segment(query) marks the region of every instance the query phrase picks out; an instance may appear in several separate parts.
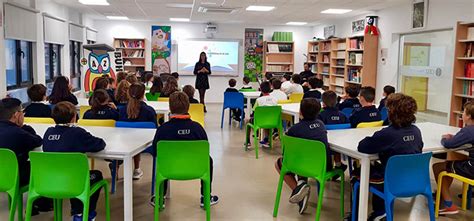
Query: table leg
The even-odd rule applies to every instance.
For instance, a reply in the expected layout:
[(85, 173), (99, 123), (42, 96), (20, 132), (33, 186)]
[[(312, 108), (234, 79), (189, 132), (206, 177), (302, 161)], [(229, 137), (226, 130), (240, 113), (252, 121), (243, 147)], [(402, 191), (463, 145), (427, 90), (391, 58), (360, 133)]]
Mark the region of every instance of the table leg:
[(367, 220), (368, 212), (368, 206), (369, 188), (370, 166), (370, 161), (368, 158), (364, 158), (360, 160), (361, 164), (360, 185), (359, 201), (358, 220)]
[(300, 123), (299, 122), (300, 118), (299, 120), (299, 114), (295, 114), (294, 116), (293, 114), (294, 120), (294, 124)]
[(164, 113), (164, 121), (167, 122), (169, 121), (169, 113), (167, 112), (168, 113)]
[(133, 158), (129, 156), (124, 158), (124, 221), (133, 220)]
[(247, 98), (247, 112), (246, 114), (248, 119), (250, 119), (251, 111), (252, 110), (251, 105), (251, 99), (249, 98)]

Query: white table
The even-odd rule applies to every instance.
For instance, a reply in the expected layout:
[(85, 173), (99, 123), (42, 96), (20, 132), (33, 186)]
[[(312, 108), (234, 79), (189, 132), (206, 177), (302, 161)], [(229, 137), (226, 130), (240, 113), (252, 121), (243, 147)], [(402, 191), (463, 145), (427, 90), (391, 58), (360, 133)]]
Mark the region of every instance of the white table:
[(241, 92), (247, 100), (247, 116), (251, 116), (250, 115), (252, 112), (251, 100), (259, 98), (261, 94), (261, 92), (257, 91), (253, 92)]
[(294, 121), (293, 123), (295, 124), (299, 122), (299, 117), (300, 103), (291, 103), (289, 104), (283, 104), (279, 105), (282, 107), (282, 113), (290, 115), (294, 117)]
[[(169, 102), (151, 101), (144, 101), (145, 103), (155, 109), (156, 113), (159, 114), (163, 114), (165, 122), (167, 122), (169, 119), (169, 115), (170, 111), (169, 106)], [(89, 106), (89, 102), (88, 98), (78, 98), (78, 106)]]
[[(154, 137), (156, 130), (154, 129), (140, 129), (105, 127), (98, 127), (82, 126), (88, 131), (95, 136), (102, 138), (106, 143), (105, 149), (96, 153), (88, 153), (88, 156), (96, 158), (123, 160), (124, 162), (124, 202), (124, 220), (133, 220), (133, 157), (146, 149), (151, 143)], [(43, 136), (47, 129), (53, 125), (41, 124), (28, 124), (32, 126), (39, 135)]]
[[(370, 161), (378, 159), (378, 155), (365, 154), (358, 151), (357, 148), (359, 141), (368, 136), (372, 136), (374, 132), (379, 130), (383, 127), (377, 127), (375, 128), (365, 128), (341, 130), (332, 130), (328, 131), (328, 139), (331, 149), (338, 152), (360, 160), (361, 165), (360, 184), (360, 191), (358, 216), (358, 220), (367, 220), (368, 196), (370, 165)], [(454, 134), (458, 132), (461, 128), (454, 127), (433, 123), (418, 123), (417, 125), (421, 131), (424, 144), (423, 152), (442, 152), (453, 151), (453, 149), (447, 149), (442, 146), (440, 141), (443, 134), (449, 133)]]

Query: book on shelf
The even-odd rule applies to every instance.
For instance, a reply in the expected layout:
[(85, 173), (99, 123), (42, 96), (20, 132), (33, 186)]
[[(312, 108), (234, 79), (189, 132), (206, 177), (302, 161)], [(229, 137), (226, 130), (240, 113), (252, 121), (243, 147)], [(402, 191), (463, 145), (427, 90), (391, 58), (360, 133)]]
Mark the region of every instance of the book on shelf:
[(457, 120), (457, 127), (461, 127), (460, 128), (464, 127), (464, 125), (462, 117), (458, 117)]
[(336, 73), (334, 74), (344, 76), (344, 69), (336, 69)]
[(116, 40), (115, 46), (118, 48), (120, 47), (125, 48), (144, 48), (144, 41), (142, 40)]
[(337, 46), (337, 50), (345, 50), (346, 48), (346, 43), (344, 42), (342, 43), (338, 43)]
[(317, 65), (313, 65), (311, 66), (311, 70), (313, 73), (317, 73), (318, 72), (318, 68)]
[(132, 50), (134, 51), (129, 50), (125, 51), (126, 50), (122, 51), (123, 57), (127, 57), (140, 58), (144, 58), (144, 50)]
[(322, 73), (328, 74), (329, 72), (329, 66), (323, 66)]
[(336, 66), (344, 66), (345, 65), (345, 61), (343, 60), (337, 60), (336, 62)]
[(470, 96), (474, 95), (474, 81), (463, 81), (463, 95), (467, 95)]
[(330, 49), (330, 43), (321, 43), (322, 47), (322, 49), (320, 50), (325, 51), (329, 51)]
[(291, 44), (279, 44), (278, 47), (280, 52), (291, 52), (293, 51), (292, 46)]
[(472, 43), (468, 43), (466, 46), (466, 48), (465, 52), (464, 57), (472, 57), (473, 55), (473, 50), (472, 52), (473, 48), (473, 44)]
[(343, 94), (343, 88), (341, 87), (336, 87), (334, 91), (338, 94), (341, 94), (339, 95)]
[(329, 63), (330, 62), (329, 55), (325, 54), (324, 56), (323, 54), (323, 62), (325, 63)]
[(267, 46), (269, 54), (270, 53), (278, 53), (280, 52), (279, 48), (277, 44), (268, 44)]
[(313, 54), (309, 55), (309, 62), (317, 62), (317, 56)]
[(268, 72), (291, 72), (290, 67), (291, 66), (275, 65), (267, 65), (266, 70)]
[(469, 27), (467, 33), (467, 39), (472, 40), (470, 39), (474, 39), (474, 27)]
[(335, 84), (340, 85), (344, 85), (344, 78), (335, 78)]
[(474, 78), (474, 63), (466, 63), (465, 68), (465, 70), (464, 77), (469, 78)]
[(323, 77), (323, 84), (325, 85), (329, 85), (330, 79), (329, 77)]
[(363, 44), (363, 40), (358, 38), (353, 38), (355, 39), (350, 39), (349, 44), (349, 48), (352, 49), (364, 49)]
[(361, 83), (361, 75), (362, 69), (349, 69), (348, 72), (348, 81), (352, 82)]
[(345, 58), (345, 51), (339, 51), (336, 53), (336, 57), (339, 58)]
[(358, 53), (352, 52), (350, 53), (349, 54), (349, 64), (356, 65), (362, 65), (363, 58), (363, 54), (362, 53)]
[(315, 44), (317, 45), (312, 45), (311, 51), (312, 50), (311, 52), (318, 52), (319, 50), (319, 45)]

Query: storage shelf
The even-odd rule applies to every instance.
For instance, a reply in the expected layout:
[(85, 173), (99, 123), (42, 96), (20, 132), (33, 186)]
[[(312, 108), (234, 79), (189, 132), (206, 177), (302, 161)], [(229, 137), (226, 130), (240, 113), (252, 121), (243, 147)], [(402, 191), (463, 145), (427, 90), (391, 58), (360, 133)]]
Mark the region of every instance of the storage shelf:
[(305, 63), (316, 64), (319, 62), (312, 61), (308, 61)]
[(462, 77), (457, 77), (455, 78), (459, 80), (474, 81), (474, 78)]
[(330, 74), (328, 73), (320, 73), (321, 75), (326, 76), (330, 76)]
[(334, 84), (336, 83), (330, 83), (330, 85), (344, 88), (344, 85)]
[(337, 60), (345, 60), (345, 57), (334, 57), (336, 58), (332, 58), (330, 59)]
[(345, 64), (348, 66), (361, 67), (363, 67), (363, 65), (359, 64)]
[(461, 111), (454, 110), (453, 113), (460, 115), (461, 115), (464, 113)]
[(330, 64), (330, 62), (318, 62), (321, 64)]
[(266, 41), (267, 44), (293, 44), (293, 42), (283, 41)]
[(474, 39), (463, 39), (459, 40), (459, 42), (465, 43), (474, 42)]
[(349, 49), (346, 51), (351, 52), (362, 52), (365, 50), (363, 49)]
[(288, 62), (266, 62), (266, 65), (294, 65), (292, 63)]
[(334, 49), (331, 51), (346, 51), (346, 49)]
[(331, 66), (334, 68), (344, 69), (346, 67), (344, 66)]
[(317, 51), (312, 51), (307, 53), (311, 54), (316, 54), (320, 52)]
[(333, 76), (341, 78), (345, 78), (345, 76), (344, 75), (340, 75), (334, 74)]
[(292, 55), (295, 53), (291, 52), (268, 52), (265, 54), (276, 55)]
[(458, 60), (474, 60), (474, 57), (457, 57)]
[(330, 53), (332, 51), (319, 51), (322, 53)]
[(344, 81), (347, 83), (354, 84), (361, 85), (361, 83), (352, 81)]
[(456, 97), (470, 98), (474, 98), (474, 95), (469, 95), (459, 94), (455, 94)]

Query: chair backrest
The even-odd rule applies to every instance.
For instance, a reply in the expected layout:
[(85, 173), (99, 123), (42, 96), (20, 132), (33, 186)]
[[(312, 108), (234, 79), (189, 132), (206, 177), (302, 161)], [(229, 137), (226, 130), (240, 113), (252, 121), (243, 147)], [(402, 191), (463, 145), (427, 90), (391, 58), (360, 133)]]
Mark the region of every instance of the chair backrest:
[(325, 125), (326, 129), (329, 130), (336, 130), (345, 129), (349, 129), (351, 128), (351, 124), (332, 124), (330, 125)]
[(260, 128), (270, 129), (271, 128), (281, 128), (282, 124), (281, 115), (281, 106), (257, 106), (254, 113), (254, 125)]
[(115, 127), (124, 128), (133, 128), (150, 129), (155, 129), (158, 127), (152, 122), (132, 122), (120, 121), (116, 121), (115, 126)]
[(161, 93), (153, 93), (153, 94), (149, 92), (145, 94), (147, 101), (158, 101), (159, 98)]
[(380, 112), (381, 116), (381, 120), (384, 121), (388, 118), (388, 109), (385, 107), (383, 107)]
[(345, 116), (349, 118), (351, 115), (353, 111), (353, 108), (345, 108), (340, 111), (345, 115)]
[(430, 151), (429, 153), (425, 153), (404, 155), (398, 155), (390, 157), (387, 164), (385, 172), (384, 185), (385, 190), (397, 197), (409, 197), (423, 193), (426, 193), (427, 187), (431, 188), (430, 179), (430, 174), (429, 170), (430, 166), (430, 161), (432, 154)]
[(25, 117), (24, 120), (25, 123), (30, 123), (47, 124), (55, 124), (54, 120), (51, 118), (34, 117)]
[(14, 152), (8, 149), (4, 148), (0, 148), (0, 178), (1, 176), (0, 183), (0, 192), (7, 192), (12, 195), (19, 184), (19, 174), (18, 163), (17, 158)]
[(241, 89), (238, 91), (243, 92), (255, 92), (258, 90), (254, 89)]
[(197, 179), (203, 177), (210, 171), (209, 146), (209, 141), (159, 141), (157, 145), (157, 170), (160, 175), (166, 178), (177, 180), (184, 180)]
[(105, 120), (87, 119), (80, 119), (78, 122), (79, 125), (84, 126), (93, 126), (110, 127), (115, 127), (116, 121), (114, 120)]
[(89, 164), (87, 156), (81, 153), (62, 153), (40, 152), (30, 152), (31, 169), (30, 192), (33, 191), (43, 196), (50, 198), (62, 199), (67, 198), (73, 198), (83, 194), (89, 189)]
[(299, 138), (284, 135), (282, 139), (284, 154), (283, 163), (288, 170), (292, 172), (301, 176), (310, 177), (320, 177), (326, 170), (326, 150), (325, 146), (322, 142), (318, 141)]
[(244, 96), (242, 93), (236, 92), (225, 92), (224, 95), (224, 102), (223, 107), (224, 109), (229, 108), (238, 108), (243, 109), (244, 107)]
[(80, 108), (79, 110), (79, 114), (81, 120), (84, 116), (85, 112), (91, 109), (91, 106), (86, 106), (82, 105), (78, 108)]
[(277, 103), (280, 104), (287, 104), (294, 103), (290, 100), (278, 100)]
[(190, 104), (188, 113), (190, 114), (192, 120), (199, 123), (204, 127), (205, 125), (204, 105), (202, 104)]
[(163, 102), (169, 102), (169, 97), (160, 97), (159, 96), (158, 101)]
[(302, 93), (293, 93), (289, 95), (289, 100), (293, 103), (300, 103), (302, 101), (304, 94)]
[(383, 126), (383, 121), (376, 121), (374, 122), (363, 122), (358, 124), (357, 127), (358, 128), (364, 128), (379, 127)]

